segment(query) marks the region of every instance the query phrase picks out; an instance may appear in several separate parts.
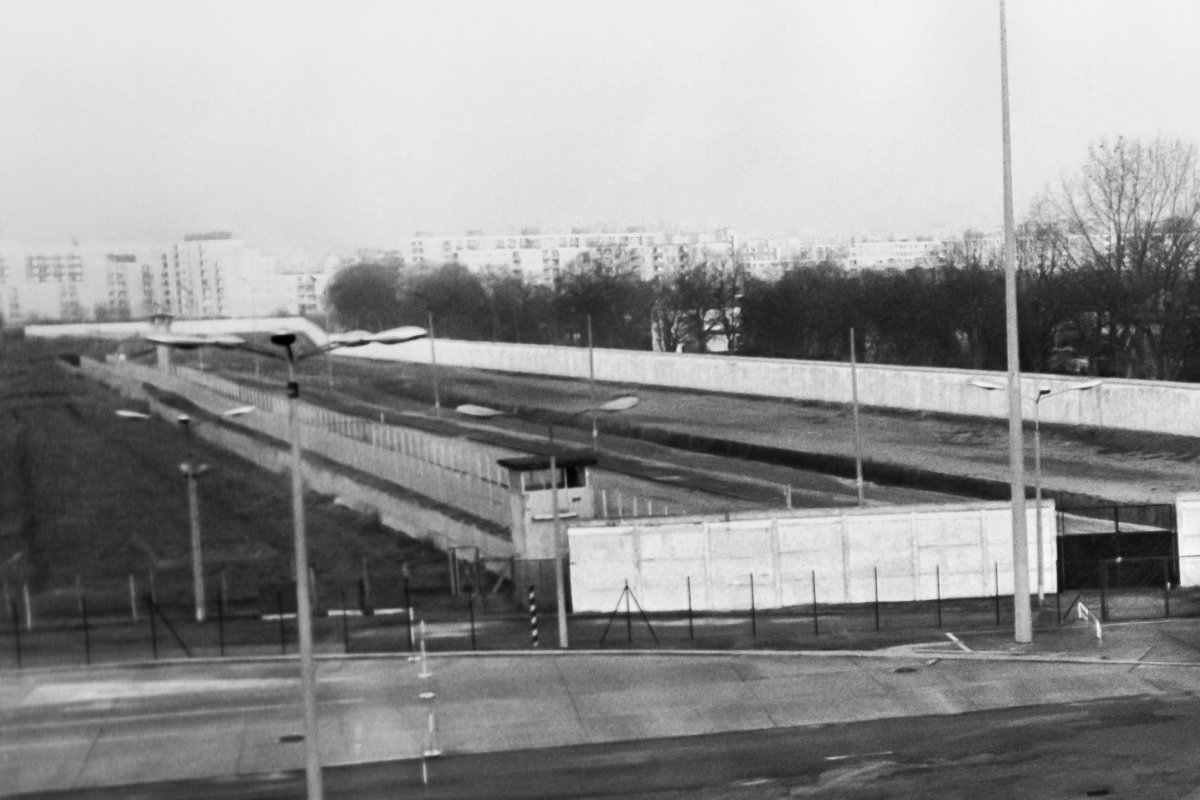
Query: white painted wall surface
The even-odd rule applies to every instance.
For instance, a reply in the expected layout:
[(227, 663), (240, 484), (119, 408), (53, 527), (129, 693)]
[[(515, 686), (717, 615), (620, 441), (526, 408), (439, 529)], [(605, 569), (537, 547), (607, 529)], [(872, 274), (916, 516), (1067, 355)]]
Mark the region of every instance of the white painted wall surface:
[[(735, 517), (648, 518), (621, 522), (572, 525), (568, 530), (574, 610), (610, 612), (627, 582), (646, 611), (686, 610), (689, 577), (694, 610), (737, 610), (749, 608), (752, 574), (756, 607), (769, 608), (812, 604), (814, 572), (819, 604), (873, 602), (877, 575), (880, 601), (934, 600), (940, 592), (942, 598), (993, 596), (998, 572), (1000, 594), (1012, 593), (1011, 506), (1007, 503), (970, 503), (958, 505), (873, 508), (743, 514)], [(1054, 536), (1046, 536), (1043, 545), (1046, 592), (1056, 591), (1056, 557)], [(1030, 586), (1036, 586), (1036, 554), (1035, 509), (1028, 507)], [(1052, 502), (1043, 503), (1043, 525), (1053, 532), (1056, 512)]]
[(1200, 585), (1200, 493), (1185, 493), (1176, 496), (1176, 517), (1180, 578), (1180, 586), (1191, 586)]
[[(841, 363), (595, 349), (595, 368), (598, 381), (846, 404), (851, 402), (850, 367)], [(1105, 379), (1101, 386), (1084, 392), (1070, 392), (1042, 401), (1040, 412), (1042, 422), (1200, 436), (1200, 384)], [(1007, 418), (1006, 393), (972, 387), (972, 379), (1002, 383), (1007, 379), (1003, 373), (858, 364), (859, 398), (863, 406), (998, 418)], [(485, 343), (438, 339), (435, 346), (439, 365), (587, 379), (588, 371), (587, 348)], [(341, 357), (361, 357), (429, 363), (429, 342), (420, 341), (398, 346), (375, 345), (338, 352)], [(1024, 394), (1031, 399), (1037, 388), (1062, 389), (1084, 380), (1073, 375), (1023, 375)], [(1031, 402), (1026, 407), (1026, 418), (1033, 418)]]

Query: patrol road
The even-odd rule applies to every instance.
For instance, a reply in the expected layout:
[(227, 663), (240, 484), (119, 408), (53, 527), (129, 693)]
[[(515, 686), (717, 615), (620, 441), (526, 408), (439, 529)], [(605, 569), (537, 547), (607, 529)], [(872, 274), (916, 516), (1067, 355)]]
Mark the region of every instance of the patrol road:
[[(599, 385), (598, 396), (635, 392), (642, 399), (638, 406), (612, 419), (600, 419), (600, 440), (625, 453), (698, 468), (713, 475), (744, 474), (766, 482), (789, 483), (810, 494), (799, 503), (818, 507), (855, 503), (854, 478), (836, 478), (733, 459), (721, 463), (714, 457), (606, 438), (605, 430), (628, 425), (684, 435), (693, 434), (844, 459), (854, 456), (853, 418), (848, 405), (826, 405), (713, 393), (692, 393), (652, 387)], [(1134, 432), (1042, 425), (1042, 480), (1046, 490), (1102, 498), (1115, 503), (1170, 503), (1176, 493), (1195, 489), (1194, 460), (1200, 452), (1199, 440)], [(910, 413), (864, 408), (861, 415), (861, 453), (868, 467), (867, 500), (893, 504), (949, 501), (947, 497), (869, 483), (872, 463), (1006, 483), (1009, 479), (1006, 421)], [(443, 405), (468, 402), (529, 412), (568, 413), (587, 407), (591, 391), (586, 381), (443, 367), (438, 370)], [(411, 398), (428, 396), (432, 378), (429, 366), (340, 358), (336, 394), (379, 408), (395, 408), (399, 402), (428, 409), (427, 403), (411, 404)], [(254, 381), (253, 363), (246, 359), (229, 359), (230, 373), (240, 372), (239, 380)], [(327, 393), (317, 365), (311, 365), (310, 396)], [(534, 434), (545, 430), (509, 418), (496, 424)], [(581, 444), (591, 441), (587, 434), (562, 432)]]
[[(596, 798), (761, 800), (786, 797), (837, 798), (1067, 798), (1101, 797), (1190, 798), (1200, 785), (1200, 701), (1190, 692), (940, 716), (921, 717), (499, 753), (449, 756), (428, 760), (425, 784), (419, 759), (326, 769), (326, 796), (361, 799), (409, 797), (459, 799), (510, 798), (514, 800)], [(167, 800), (303, 797), (303, 773), (292, 772), (27, 795), (43, 798), (163, 798)]]

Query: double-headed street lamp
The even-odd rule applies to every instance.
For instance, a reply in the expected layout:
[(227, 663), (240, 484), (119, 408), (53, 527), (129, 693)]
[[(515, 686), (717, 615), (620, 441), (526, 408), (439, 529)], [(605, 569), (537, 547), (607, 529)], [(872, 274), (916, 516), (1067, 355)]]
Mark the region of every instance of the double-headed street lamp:
[[(198, 495), (196, 480), (209, 469), (205, 464), (196, 465), (193, 457), (192, 434), (193, 428), (204, 423), (195, 421), (187, 414), (179, 414), (175, 421), (185, 430), (186, 450), (186, 459), (180, 466), (180, 471), (185, 477), (187, 488), (194, 596), (195, 616), (197, 622), (204, 622), (206, 617), (206, 602), (203, 572), (202, 545)], [(255, 406), (240, 406), (221, 413), (223, 417), (231, 418), (241, 416), (255, 411)], [(122, 418), (139, 420), (150, 419), (150, 415), (126, 409), (119, 409), (115, 413)]]
[[(552, 532), (556, 588), (556, 597), (559, 647), (564, 649), (569, 646), (569, 640), (566, 611), (565, 578), (563, 560), (566, 554), (560, 527), (560, 517), (558, 497), (559, 475), (554, 442), (554, 423), (550, 422), (547, 427), (549, 450), (552, 515)], [(563, 420), (586, 414), (613, 413), (631, 409), (641, 401), (635, 394), (618, 397), (597, 406), (586, 408), (558, 418)], [(479, 418), (491, 418), (510, 415), (506, 412), (481, 405), (465, 404), (457, 407), (456, 411), (461, 414)]]
[[(1034, 457), (1035, 479), (1035, 516), (1037, 559), (1037, 594), (1039, 607), (1043, 604), (1045, 594), (1044, 581), (1043, 528), (1041, 511), (1042, 499), (1041, 449), (1040, 438), (1040, 403), (1046, 399), (1073, 391), (1086, 391), (1101, 385), (1100, 379), (1067, 385), (1056, 389), (1041, 387), (1033, 397), (1024, 399), (1032, 400), (1034, 408)], [(1006, 390), (1007, 386), (983, 380), (971, 380), (971, 385), (989, 391)]]
[(270, 342), (283, 350), (284, 355), (257, 347), (234, 335), (218, 335), (210, 336), (168, 333), (143, 335), (144, 339), (154, 344), (177, 349), (193, 349), (210, 346), (226, 349), (247, 351), (287, 362), (288, 434), (290, 442), (291, 482), (296, 581), (297, 623), (300, 652), (306, 755), (305, 759), (307, 794), (309, 800), (323, 800), (323, 788), (319, 756), (316, 716), (316, 680), (313, 653), (311, 607), (308, 580), (308, 560), (303, 499), (303, 480), (298, 412), (299, 386), (295, 377), (295, 362), (321, 355), (340, 347), (355, 347), (373, 343), (398, 344), (424, 338), (428, 332), (422, 327), (404, 326), (372, 334), (360, 332), (331, 339), (324, 345), (300, 354), (293, 350), (299, 336), (295, 331), (276, 331), (269, 335)]

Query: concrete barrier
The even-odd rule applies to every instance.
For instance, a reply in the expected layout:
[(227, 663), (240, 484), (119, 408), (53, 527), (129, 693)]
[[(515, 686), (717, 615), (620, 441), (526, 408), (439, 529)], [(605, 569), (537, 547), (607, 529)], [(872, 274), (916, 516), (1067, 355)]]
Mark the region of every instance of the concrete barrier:
[[(595, 374), (598, 381), (839, 404), (851, 403), (850, 365), (840, 363), (595, 349)], [(1186, 436), (1200, 436), (1200, 385), (1182, 383), (1105, 379), (1099, 387), (1081, 392), (1068, 392), (1043, 401), (1039, 412), (1043, 423), (1143, 431)], [(1006, 393), (973, 387), (972, 379), (1004, 384), (1005, 373), (858, 364), (858, 397), (861, 406), (993, 418), (1007, 418)], [(588, 379), (588, 352), (585, 348), (438, 340), (435, 347), (439, 365), (581, 379)], [(338, 352), (339, 356), (429, 363), (430, 343), (421, 341), (395, 346), (376, 345)], [(1037, 388), (1065, 389), (1085, 379), (1073, 376), (1024, 374), (1023, 379), (1027, 419), (1033, 416), (1032, 399)]]
[[(598, 381), (839, 404), (851, 403), (850, 366), (846, 363), (747, 358), (733, 356), (641, 352), (598, 348), (594, 350), (595, 375)], [(1042, 402), (1040, 414), (1043, 423), (1151, 432), (1200, 437), (1200, 384), (1107, 379), (1098, 387), (1082, 392), (1068, 392)], [(1004, 383), (1005, 374), (965, 370), (905, 367), (867, 363), (858, 365), (859, 403), (866, 407), (996, 418), (1007, 417), (1006, 393), (981, 389), (970, 384), (973, 379)], [(439, 365), (583, 379), (589, 376), (589, 354), (586, 348), (437, 339), (394, 345), (377, 344), (332, 351), (336, 357), (429, 363), (435, 346)], [(172, 328), (178, 332), (232, 333), (285, 328), (303, 331), (319, 345), (327, 342), (325, 331), (302, 317), (261, 320), (179, 320)], [(152, 330), (145, 322), (27, 326), (26, 335), (34, 337), (77, 336), (127, 337)], [(1065, 389), (1084, 380), (1076, 376), (1023, 374), (1028, 416), (1032, 416), (1032, 399), (1037, 388)]]
[[(867, 603), (877, 598), (885, 602), (988, 596), (1012, 593), (1011, 506), (1007, 503), (974, 503), (957, 505), (746, 513), (730, 517), (652, 518), (629, 521), (572, 525), (568, 531), (573, 601), (576, 611), (610, 612), (627, 581), (645, 610), (678, 611), (687, 609), (690, 577), (692, 609), (709, 611), (749, 609), (752, 574), (756, 605), (764, 609), (812, 604), (814, 574), (818, 603)], [(1043, 546), (1046, 591), (1056, 591), (1055, 537), (1046, 536)], [(1027, 508), (1031, 586), (1036, 586), (1036, 554), (1035, 509)], [(1055, 510), (1052, 502), (1042, 504), (1043, 526), (1054, 531)]]
[[(329, 340), (324, 329), (304, 317), (281, 317), (277, 318), (241, 318), (200, 320), (184, 319), (175, 320), (170, 328), (173, 333), (216, 334), (235, 334), (270, 331), (284, 329), (304, 333), (317, 345), (324, 345)], [(127, 339), (151, 332), (155, 329), (149, 321), (131, 321), (127, 322), (105, 322), (29, 325), (24, 328), (26, 337), (37, 338), (100, 337), (114, 339)]]

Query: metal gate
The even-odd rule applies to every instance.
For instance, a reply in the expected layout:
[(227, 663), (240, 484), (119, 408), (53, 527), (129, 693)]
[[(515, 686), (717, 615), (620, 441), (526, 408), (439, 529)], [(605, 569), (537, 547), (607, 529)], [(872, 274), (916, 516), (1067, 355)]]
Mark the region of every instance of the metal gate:
[(1171, 585), (1178, 585), (1179, 567), (1175, 507), (1168, 504), (1150, 505), (1115, 505), (1059, 508), (1057, 546), (1060, 591), (1101, 588), (1105, 581), (1110, 589), (1162, 586), (1164, 575)]

